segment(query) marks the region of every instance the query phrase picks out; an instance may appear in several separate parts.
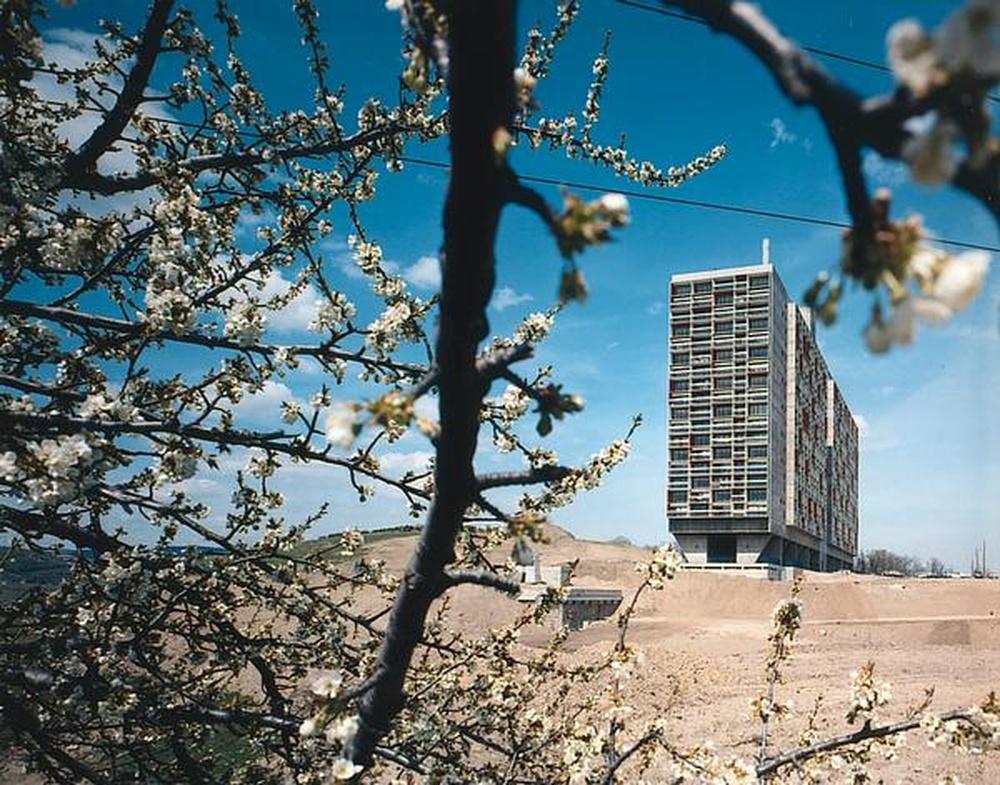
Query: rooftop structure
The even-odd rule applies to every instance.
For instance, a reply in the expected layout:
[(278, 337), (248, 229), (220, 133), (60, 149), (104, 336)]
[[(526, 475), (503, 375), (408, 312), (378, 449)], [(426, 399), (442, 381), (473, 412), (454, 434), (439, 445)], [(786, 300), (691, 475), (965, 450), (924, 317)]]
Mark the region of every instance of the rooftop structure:
[(816, 344), (811, 314), (793, 303), (769, 260), (765, 241), (764, 262), (758, 265), (672, 276), (670, 287), (669, 444), (667, 507), (669, 529), (691, 563), (767, 563), (825, 570), (850, 569), (856, 553), (858, 528), (858, 430), (850, 411)]

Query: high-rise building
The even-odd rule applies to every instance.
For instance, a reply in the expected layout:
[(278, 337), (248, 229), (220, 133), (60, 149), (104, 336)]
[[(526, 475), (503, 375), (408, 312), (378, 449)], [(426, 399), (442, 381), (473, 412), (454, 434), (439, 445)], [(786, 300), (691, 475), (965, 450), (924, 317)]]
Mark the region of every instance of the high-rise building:
[(824, 570), (850, 569), (856, 553), (858, 530), (858, 428), (816, 344), (811, 313), (793, 303), (768, 258), (766, 240), (763, 264), (672, 276), (670, 286), (669, 432), (667, 510), (670, 531), (691, 563), (770, 563)]

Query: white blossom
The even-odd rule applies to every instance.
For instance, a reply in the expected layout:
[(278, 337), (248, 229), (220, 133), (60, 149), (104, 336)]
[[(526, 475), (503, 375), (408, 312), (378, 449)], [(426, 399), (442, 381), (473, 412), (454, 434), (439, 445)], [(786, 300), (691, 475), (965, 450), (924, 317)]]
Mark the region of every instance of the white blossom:
[(344, 327), (348, 321), (356, 312), (356, 307), (343, 293), (333, 292), (328, 299), (321, 303), (314, 319), (309, 323), (308, 330), (318, 332), (328, 329), (338, 330)]
[(974, 250), (965, 252), (957, 256), (948, 256), (930, 290), (930, 295), (956, 313), (967, 307), (981, 292), (990, 264), (989, 252)]
[(401, 340), (404, 325), (411, 315), (411, 310), (408, 302), (398, 302), (388, 307), (374, 322), (367, 327), (366, 344), (373, 350), (385, 354), (397, 348)]
[(330, 776), (335, 780), (348, 780), (352, 779), (363, 770), (363, 766), (355, 764), (343, 758), (337, 758), (331, 767), (330, 772)]
[(301, 407), (299, 403), (295, 401), (286, 401), (281, 403), (281, 418), (284, 423), (291, 425), (297, 423), (301, 413)]
[(357, 716), (349, 716), (333, 720), (327, 727), (325, 733), (327, 741), (331, 743), (344, 743), (351, 739), (356, 733), (359, 726), (359, 722)]
[(912, 178), (916, 182), (927, 185), (938, 185), (950, 181), (957, 170), (960, 161), (953, 145), (959, 136), (959, 130), (953, 121), (947, 119), (935, 123), (928, 132), (914, 135), (904, 145), (901, 152), (903, 158), (909, 165)]
[(553, 320), (550, 315), (543, 313), (536, 312), (526, 317), (522, 323), (515, 331), (514, 338), (520, 343), (536, 343), (544, 338), (551, 331), (553, 324)]
[(1000, 5), (990, 0), (972, 0), (967, 6), (954, 12), (936, 33), (936, 43), (941, 61), (952, 71), (967, 69), (978, 76), (996, 79), (1000, 76), (1000, 51), (996, 44), (1000, 14)]
[(71, 435), (62, 435), (36, 443), (28, 443), (27, 450), (31, 463), (39, 468), (40, 473), (28, 477), (24, 484), (31, 502), (41, 507), (50, 507), (75, 497), (91, 478), (86, 473), (97, 457), (85, 435), (79, 433)]
[(529, 405), (529, 400), (527, 395), (519, 388), (513, 385), (508, 385), (500, 399), (500, 405), (502, 409), (501, 415), (506, 423), (512, 422), (523, 416), (528, 411)]
[(317, 696), (328, 698), (333, 698), (337, 696), (343, 683), (343, 675), (338, 671), (331, 671), (315, 679), (310, 687), (310, 691)]
[(126, 400), (119, 398), (113, 398), (103, 393), (96, 393), (88, 396), (80, 406), (79, 414), (82, 419), (95, 419), (105, 421), (128, 421), (136, 415), (136, 408)]
[(11, 451), (7, 451), (0, 455), (0, 479), (9, 482), (14, 481), (17, 477), (18, 472), (17, 467), (17, 457), (15, 453)]
[(931, 86), (935, 78), (938, 57), (933, 41), (919, 22), (914, 19), (904, 19), (893, 25), (887, 36), (888, 60), (893, 73), (898, 81), (910, 89), (913, 94), (920, 96), (927, 92)]
[(258, 304), (249, 301), (240, 301), (230, 305), (228, 310), (225, 327), (225, 335), (234, 340), (241, 346), (250, 346), (259, 340), (264, 331), (266, 318)]
[(600, 206), (616, 224), (624, 224), (628, 222), (629, 218), (629, 204), (626, 196), (620, 193), (610, 193), (602, 195), (598, 201)]
[(318, 727), (314, 718), (308, 718), (302, 722), (299, 727), (299, 735), (306, 738), (316, 735)]
[(192, 477), (197, 471), (200, 452), (198, 448), (191, 447), (176, 441), (161, 453), (160, 458), (158, 475), (161, 482), (181, 482)]

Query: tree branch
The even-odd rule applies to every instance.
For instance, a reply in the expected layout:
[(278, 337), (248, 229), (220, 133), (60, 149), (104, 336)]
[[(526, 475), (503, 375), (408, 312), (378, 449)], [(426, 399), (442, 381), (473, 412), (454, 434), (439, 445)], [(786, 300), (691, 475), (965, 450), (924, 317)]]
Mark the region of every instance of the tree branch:
[[(898, 723), (880, 726), (865, 725), (856, 731), (838, 736), (767, 759), (756, 770), (758, 778), (763, 778), (788, 765), (799, 765), (822, 753), (868, 740), (889, 737), (919, 727), (922, 722), (922, 717), (915, 717)], [(940, 715), (941, 721), (960, 720), (978, 728), (980, 727), (968, 710), (956, 709)]]
[(382, 368), (413, 376), (424, 374), (426, 370), (424, 366), (411, 363), (402, 363), (364, 355), (362, 350), (352, 352), (333, 348), (327, 341), (319, 346), (304, 345), (287, 347), (265, 344), (242, 345), (236, 341), (195, 332), (177, 334), (162, 330), (151, 330), (147, 324), (139, 321), (132, 322), (55, 306), (45, 306), (18, 300), (5, 299), (0, 301), (0, 315), (15, 315), (42, 319), (89, 329), (103, 330), (124, 336), (152, 341), (163, 341), (200, 346), (213, 349), (223, 349), (271, 357), (280, 350), (287, 351), (299, 356), (310, 356), (322, 360), (342, 360), (346, 362), (355, 362), (370, 368)]
[(544, 466), (524, 472), (515, 472), (495, 473), (480, 475), (477, 481), (477, 487), (481, 491), (493, 488), (535, 484), (553, 482), (564, 478), (573, 473), (574, 469), (564, 466)]
[(420, 540), (405, 573), (374, 669), (374, 685), (359, 701), (359, 729), (344, 752), (355, 764), (368, 765), (375, 747), (404, 703), (404, 678), (447, 565), (454, 557), (454, 544), (466, 510), (475, 497), (474, 455), (476, 448), (481, 403), (488, 388), (476, 367), (477, 348), (488, 333), (486, 310), (494, 286), (494, 247), (503, 201), (504, 162), (498, 159), (497, 138), (509, 129), (514, 114), (514, 0), (497, 0), (487, 3), (456, 3), (449, 19), (450, 94), (452, 166), (444, 219), (443, 281), (436, 358), (440, 373), (440, 421), (442, 426), (435, 468), (436, 495)]
[(66, 163), (67, 178), (72, 179), (73, 175), (85, 173), (95, 169), (97, 161), (122, 133), (128, 124), (141, 100), (160, 49), (160, 40), (166, 27), (174, 0), (153, 0), (136, 54), (135, 62), (114, 105), (91, 135), (69, 159)]
[(509, 595), (516, 595), (521, 591), (520, 583), (508, 577), (487, 571), (465, 570), (449, 571), (445, 573), (441, 593), (448, 589), (461, 584), (473, 584), (494, 589)]
[(0, 509), (0, 528), (8, 527), (18, 532), (27, 539), (36, 539), (49, 536), (72, 543), (78, 548), (89, 548), (99, 553), (109, 552), (124, 547), (120, 541), (98, 530), (86, 529), (68, 522), (61, 516), (51, 511), (42, 514), (3, 505)]
[(660, 739), (662, 735), (660, 731), (655, 730), (649, 732), (644, 735), (622, 752), (613, 756), (610, 762), (602, 780), (602, 785), (613, 785), (615, 781), (616, 773), (620, 767), (626, 763), (629, 759), (647, 745)]
[[(767, 68), (784, 94), (797, 106), (812, 106), (818, 111), (837, 155), (845, 190), (848, 210), (858, 234), (870, 240), (873, 224), (860, 159), (862, 146), (870, 147), (886, 158), (901, 160), (903, 147), (913, 134), (905, 127), (907, 121), (943, 107), (956, 99), (947, 89), (932, 90), (925, 96), (915, 97), (906, 90), (897, 90), (890, 95), (865, 100), (838, 82), (794, 42), (784, 36), (750, 3), (727, 0), (663, 0), (664, 5), (676, 7), (705, 22), (714, 30), (731, 36), (753, 53)], [(966, 162), (952, 180), (953, 186), (977, 198), (1000, 222), (1000, 160), (994, 154), (985, 164), (973, 167)], [(864, 243), (855, 243), (856, 250)]]

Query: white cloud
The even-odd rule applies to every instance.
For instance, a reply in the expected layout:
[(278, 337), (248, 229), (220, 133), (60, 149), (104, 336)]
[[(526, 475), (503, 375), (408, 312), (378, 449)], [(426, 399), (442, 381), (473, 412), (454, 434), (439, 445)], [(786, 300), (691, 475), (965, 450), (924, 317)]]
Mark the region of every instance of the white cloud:
[(392, 452), (381, 455), (378, 459), (382, 470), (388, 474), (394, 474), (402, 475), (409, 471), (417, 473), (427, 470), (434, 454), (427, 451), (417, 451), (410, 453)]
[(774, 117), (768, 124), (771, 134), (770, 148), (774, 149), (780, 145), (799, 145), (807, 152), (811, 152), (813, 144), (811, 139), (807, 137), (800, 139), (799, 135), (790, 131), (786, 123), (780, 117)]
[(893, 161), (882, 158), (878, 153), (872, 150), (866, 150), (863, 155), (862, 168), (864, 174), (878, 185), (890, 187), (897, 187), (908, 181), (908, 171), (905, 165), (897, 161)]
[(798, 140), (798, 136), (788, 130), (787, 126), (783, 120), (778, 117), (773, 117), (769, 124), (772, 135), (770, 146), (772, 148), (776, 147), (780, 144), (792, 144)]
[(404, 270), (403, 275), (404, 279), (417, 288), (439, 290), (441, 285), (441, 275), (439, 262), (436, 256), (426, 255), (417, 260), (414, 264)]
[(280, 428), (280, 407), (282, 402), (295, 400), (296, 396), (286, 384), (269, 380), (264, 383), (261, 390), (255, 394), (246, 396), (234, 408), (234, 414), (239, 420), (256, 421), (266, 421)]
[(498, 311), (506, 310), (505, 309), (534, 299), (531, 294), (516, 292), (513, 288), (504, 286), (496, 290), (493, 298), (492, 307)]
[[(308, 326), (316, 317), (322, 301), (320, 294), (312, 284), (307, 284), (283, 309), (267, 312), (267, 324), (269, 329), (278, 332), (290, 332), (306, 330)], [(261, 291), (262, 300), (287, 293), (293, 284), (277, 270), (270, 275)]]

